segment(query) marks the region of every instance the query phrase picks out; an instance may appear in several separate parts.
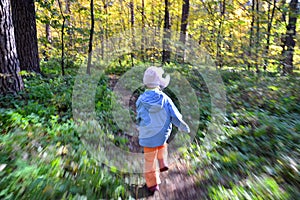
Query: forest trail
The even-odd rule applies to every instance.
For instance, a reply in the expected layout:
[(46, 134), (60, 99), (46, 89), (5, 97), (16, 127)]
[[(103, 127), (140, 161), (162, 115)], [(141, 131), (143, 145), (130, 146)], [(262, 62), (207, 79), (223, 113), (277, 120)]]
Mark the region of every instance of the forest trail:
[[(178, 161), (172, 164), (167, 172), (160, 173), (162, 183), (160, 185), (160, 191), (155, 192), (154, 195), (148, 196), (143, 194), (143, 190), (141, 189), (135, 188), (135, 190), (131, 191), (131, 196), (135, 199), (158, 200), (178, 200), (191, 199), (195, 200), (200, 199), (207, 199), (207, 192), (206, 187), (204, 184), (197, 181), (198, 176), (202, 173), (197, 173), (190, 174), (188, 165), (180, 158)], [(139, 186), (143, 186), (142, 182)]]
[[(201, 171), (190, 173), (189, 170), (191, 170), (189, 166), (180, 156), (176, 155), (172, 163), (170, 163), (168, 171), (160, 173), (161, 182), (160, 186), (160, 191), (156, 191), (153, 195), (145, 194), (145, 189), (141, 187), (145, 184), (145, 181), (142, 174), (137, 175), (132, 175), (131, 180), (135, 179), (135, 183), (131, 183), (130, 187), (130, 191), (131, 197), (135, 199), (160, 200), (167, 200), (202, 199), (207, 199), (207, 186), (206, 181), (199, 181), (201, 175)], [(138, 138), (127, 135), (124, 136), (130, 141), (126, 144), (132, 152), (142, 152), (141, 148), (138, 144)], [(135, 108), (135, 102), (138, 96), (134, 94), (131, 96), (123, 96), (122, 99), (125, 102), (129, 102), (129, 107), (134, 110)], [(112, 90), (117, 83), (119, 77), (114, 75), (109, 75), (109, 86)]]

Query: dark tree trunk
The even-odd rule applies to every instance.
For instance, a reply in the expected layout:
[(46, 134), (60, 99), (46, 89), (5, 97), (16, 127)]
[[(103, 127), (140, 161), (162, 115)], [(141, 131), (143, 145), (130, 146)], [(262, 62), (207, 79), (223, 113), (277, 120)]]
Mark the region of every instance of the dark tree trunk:
[[(132, 36), (132, 46), (134, 50), (136, 45), (135, 40), (135, 32), (134, 28), (135, 22), (134, 4), (134, 1), (132, 0), (130, 2), (130, 14), (131, 18), (130, 20), (131, 24)], [(131, 58), (132, 68), (134, 65), (134, 57), (135, 57), (133, 52), (131, 52)]]
[(133, 28), (135, 23), (135, 19), (134, 6), (134, 2), (135, 1), (131, 0), (129, 5), (130, 9), (130, 13), (131, 19), (130, 17), (131, 28)]
[(271, 30), (274, 17), (276, 5), (276, 0), (273, 0), (273, 7), (271, 11), (271, 5), (269, 1), (268, 8), (268, 20), (267, 33), (267, 37), (266, 39), (267, 43), (265, 49), (265, 57), (266, 55), (264, 66), (264, 71), (266, 71), (268, 64), (268, 58), (270, 43)]
[(87, 74), (90, 74), (91, 66), (92, 54), (93, 46), (93, 42), (94, 26), (94, 4), (93, 0), (91, 0), (90, 3), (91, 20), (90, 36), (89, 41), (88, 58), (87, 70)]
[(223, 66), (223, 59), (221, 53), (221, 47), (222, 41), (221, 41), (223, 37), (222, 34), (222, 27), (224, 22), (225, 16), (226, 4), (226, 0), (223, 0), (220, 6), (220, 19), (218, 28), (217, 37), (217, 51), (216, 53), (217, 67), (218, 65), (221, 69)]
[[(253, 43), (254, 28), (255, 16), (255, 0), (252, 0), (251, 11), (252, 16), (251, 21), (250, 31), (249, 46), (249, 51), (248, 49), (249, 54), (249, 58), (246, 58), (246, 59), (251, 61), (253, 58), (252, 59)], [(248, 62), (247, 60), (248, 70), (250, 70), (252, 62)]]
[(164, 26), (163, 41), (163, 45), (162, 62), (165, 63), (169, 63), (170, 61), (171, 56), (170, 45), (171, 34), (170, 30), (171, 26), (170, 20), (169, 5), (169, 0), (165, 0), (165, 5), (164, 22)]
[(61, 67), (63, 77), (65, 74), (65, 66), (64, 62), (65, 58), (64, 51), (65, 51), (64, 42), (64, 34), (65, 26), (66, 18), (62, 9), (62, 5), (60, 1), (61, 0), (57, 0), (59, 5), (60, 12), (63, 19), (63, 22), (61, 26)]
[(259, 67), (259, 57), (260, 41), (260, 25), (259, 8), (259, 0), (256, 0), (256, 37), (255, 54), (255, 59), (256, 57), (255, 61), (256, 73), (259, 73), (260, 72)]
[[(183, 0), (182, 11), (181, 23), (180, 32), (180, 39), (179, 37), (180, 42), (184, 45), (186, 44), (186, 38), (188, 22), (189, 12), (189, 0)], [(181, 57), (181, 58), (184, 63), (185, 57), (185, 48), (181, 49), (181, 52), (179, 52), (179, 57)]]
[(46, 37), (47, 41), (50, 45), (52, 42), (51, 28), (50, 23), (48, 23), (45, 25)]
[(142, 9), (141, 7), (142, 11), (141, 9), (142, 19), (142, 34), (141, 38), (142, 36), (141, 43), (141, 52), (142, 60), (145, 61), (145, 36), (144, 38), (145, 30), (145, 4), (144, 0), (142, 0)]
[(14, 30), (13, 25), (9, 0), (1, 0), (0, 3), (0, 42), (1, 40), (0, 47), (0, 95), (11, 93), (15, 93), (23, 89), (24, 85), (21, 77), (19, 74), (20, 70), (19, 65), (19, 61), (17, 57), (17, 52), (15, 44)]
[(295, 43), (296, 30), (297, 16), (298, 11), (297, 9), (298, 7), (297, 6), (298, 0), (291, 0), (289, 4), (289, 19), (288, 24), (286, 28), (285, 43), (286, 51), (284, 48), (282, 52), (283, 58), (283, 73), (286, 74), (291, 74), (293, 71), (293, 59)]
[(14, 27), (15, 38), (17, 51), (18, 56), (20, 64), (20, 69), (22, 70), (31, 71), (35, 72), (40, 73), (38, 50), (37, 34), (36, 25), (36, 18), (34, 0), (11, 0), (12, 16)]

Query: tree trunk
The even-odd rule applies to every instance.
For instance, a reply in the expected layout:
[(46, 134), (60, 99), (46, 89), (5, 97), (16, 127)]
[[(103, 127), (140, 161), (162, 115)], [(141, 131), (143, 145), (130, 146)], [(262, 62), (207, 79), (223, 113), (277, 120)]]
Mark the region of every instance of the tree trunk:
[[(121, 33), (122, 31), (126, 31), (127, 30), (127, 26), (126, 25), (124, 16), (128, 16), (126, 15), (126, 11), (123, 4), (123, 0), (119, 0), (119, 3), (121, 8), (121, 12), (119, 12), (120, 16), (119, 14), (121, 26), (119, 27), (121, 27), (120, 29)], [(131, 7), (131, 4), (130, 5)]]
[(12, 16), (14, 27), (15, 38), (17, 51), (18, 56), (20, 64), (20, 70), (32, 71), (40, 74), (40, 71), (38, 51), (37, 33), (36, 26), (36, 18), (34, 0), (11, 0)]
[(184, 63), (185, 57), (185, 50), (184, 46), (186, 43), (186, 38), (188, 22), (189, 12), (189, 0), (183, 0), (182, 11), (181, 23), (180, 32), (180, 37), (179, 39), (183, 46), (183, 50), (182, 48), (180, 53), (179, 51), (179, 57), (181, 57), (181, 58)]
[(264, 64), (264, 71), (266, 71), (268, 64), (268, 58), (270, 43), (271, 30), (274, 17), (276, 5), (276, 0), (273, 0), (273, 7), (271, 12), (271, 5), (269, 1), (268, 8), (268, 20), (267, 33), (267, 37), (266, 39), (267, 43), (265, 49), (265, 56), (266, 56)]
[(256, 73), (259, 73), (260, 72), (259, 67), (259, 62), (260, 64), (259, 60), (260, 42), (260, 25), (259, 8), (259, 0), (256, 0), (256, 37), (255, 54), (255, 59), (256, 57), (255, 61)]
[(90, 3), (91, 20), (90, 36), (89, 41), (88, 58), (87, 70), (87, 74), (90, 74), (91, 64), (92, 57), (93, 43), (94, 26), (94, 4), (93, 0), (91, 0)]
[(163, 45), (162, 62), (165, 63), (170, 63), (170, 59), (171, 55), (170, 46), (171, 33), (170, 31), (171, 25), (170, 21), (169, 6), (169, 0), (165, 0), (165, 5), (164, 22), (164, 26), (163, 41)]
[(141, 41), (141, 51), (142, 61), (145, 62), (145, 41), (146, 43), (144, 35), (145, 33), (145, 4), (144, 0), (142, 0), (142, 9), (141, 7), (142, 11), (141, 9), (142, 19), (142, 34), (141, 38), (142, 36)]
[[(282, 14), (281, 19), (282, 23), (287, 24), (286, 20), (287, 10), (285, 7), (286, 1), (287, 0), (282, 0), (281, 3), (281, 7), (285, 8), (283, 9), (282, 10)], [(281, 41), (282, 55), (284, 55), (285, 49), (285, 36), (287, 35), (283, 34), (281, 36)]]
[(223, 0), (220, 7), (220, 19), (218, 28), (217, 37), (217, 48), (216, 57), (217, 63), (217, 67), (219, 66), (221, 69), (223, 66), (223, 59), (221, 55), (221, 47), (222, 41), (221, 41), (223, 37), (222, 34), (222, 28), (225, 18), (226, 2), (226, 0)]
[(289, 4), (289, 20), (288, 24), (286, 28), (285, 43), (286, 50), (284, 49), (283, 48), (282, 55), (284, 56), (283, 63), (283, 73), (286, 74), (291, 74), (293, 71), (293, 59), (295, 43), (296, 29), (297, 18), (298, 8), (297, 6), (298, 0), (291, 0)]
[(71, 1), (69, 0), (65, 0), (65, 15), (67, 16), (66, 18), (65, 25), (67, 29), (68, 41), (67, 46), (72, 48), (73, 44), (73, 35), (72, 26), (71, 15), (72, 17), (71, 8)]
[(50, 23), (48, 23), (45, 25), (46, 37), (47, 41), (50, 45), (52, 42), (51, 28)]
[(44, 61), (48, 61), (49, 60), (48, 49), (49, 51), (48, 45), (51, 44), (52, 44), (52, 40), (51, 29), (50, 22), (48, 22), (45, 24), (45, 28), (46, 38), (47, 42), (44, 45), (44, 50), (42, 52), (43, 59)]
[[(131, 24), (132, 38), (132, 47), (134, 50), (136, 45), (135, 42), (135, 32), (134, 28), (135, 22), (134, 4), (134, 2), (135, 1), (131, 0), (129, 6), (130, 4), (130, 14), (131, 18), (130, 20)], [(135, 57), (133, 52), (131, 52), (131, 64), (133, 68), (134, 65), (134, 57)]]
[[(255, 16), (255, 0), (252, 0), (251, 11), (252, 16), (251, 21), (250, 30), (249, 47), (249, 51), (248, 49), (249, 54), (249, 58), (246, 58), (246, 59), (251, 61), (253, 58), (252, 59), (253, 43), (254, 28)], [(249, 70), (250, 70), (252, 62), (247, 61), (248, 69)]]
[(105, 43), (107, 43), (109, 35), (108, 37), (108, 33), (109, 29), (108, 18), (108, 12), (109, 14), (108, 5), (109, 7), (107, 0), (102, 0), (103, 5), (104, 9), (105, 19), (105, 26), (104, 30), (105, 34), (104, 32), (105, 36)]
[(2, 95), (10, 93), (15, 93), (23, 89), (24, 85), (21, 77), (19, 73), (20, 71), (19, 65), (19, 61), (17, 57), (17, 52), (15, 44), (15, 40), (14, 31), (9, 0), (1, 0), (0, 3), (0, 42), (1, 40), (0, 47), (0, 94)]
[(62, 9), (62, 5), (60, 1), (61, 0), (57, 0), (59, 5), (60, 12), (63, 19), (63, 22), (61, 26), (61, 67), (63, 77), (65, 74), (65, 67), (64, 62), (65, 58), (64, 51), (65, 50), (64, 47), (64, 34), (65, 24), (66, 18), (64, 14)]

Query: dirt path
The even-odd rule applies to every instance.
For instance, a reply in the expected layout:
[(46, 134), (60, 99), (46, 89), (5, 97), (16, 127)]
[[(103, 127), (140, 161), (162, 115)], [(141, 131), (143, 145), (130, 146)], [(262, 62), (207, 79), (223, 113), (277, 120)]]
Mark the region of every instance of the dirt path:
[(185, 199), (192, 200), (196, 200), (201, 199), (199, 200), (207, 199), (207, 190), (205, 185), (197, 180), (200, 175), (201, 178), (201, 172), (190, 174), (188, 164), (183, 161), (182, 159), (178, 159), (178, 161), (172, 164), (167, 172), (160, 173), (162, 183), (160, 185), (160, 191), (153, 194), (155, 195), (145, 194), (145, 189), (141, 187), (145, 184), (144, 179), (141, 174), (134, 178), (130, 177), (139, 183), (137, 184), (132, 184), (130, 190), (131, 197), (135, 199), (155, 200), (159, 199), (160, 200), (187, 200)]

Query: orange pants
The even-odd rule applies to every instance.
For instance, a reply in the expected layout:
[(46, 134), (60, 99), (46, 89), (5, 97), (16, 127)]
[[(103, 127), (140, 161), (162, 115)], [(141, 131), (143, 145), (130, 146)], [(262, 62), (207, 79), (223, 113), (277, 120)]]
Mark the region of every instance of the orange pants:
[(167, 144), (164, 144), (164, 145), (156, 147), (150, 148), (152, 147), (144, 147), (144, 151), (145, 167), (144, 175), (146, 180), (146, 184), (148, 188), (149, 187), (157, 185), (161, 183), (159, 175), (159, 168), (157, 171), (156, 166), (156, 159), (166, 161), (167, 157)]

